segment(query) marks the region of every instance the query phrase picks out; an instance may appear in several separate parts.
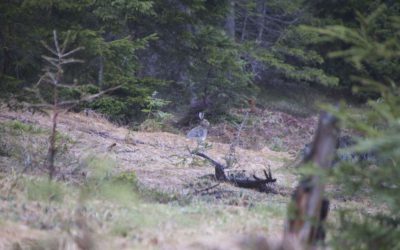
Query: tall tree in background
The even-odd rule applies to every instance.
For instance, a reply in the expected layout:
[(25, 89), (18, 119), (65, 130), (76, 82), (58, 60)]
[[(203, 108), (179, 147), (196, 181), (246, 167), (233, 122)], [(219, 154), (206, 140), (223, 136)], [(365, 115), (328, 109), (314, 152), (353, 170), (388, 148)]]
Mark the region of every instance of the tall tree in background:
[(309, 46), (310, 42), (315, 40), (316, 36), (310, 32), (306, 32), (300, 29), (300, 24), (310, 24), (311, 20), (311, 15), (307, 12), (308, 8), (307, 2), (302, 0), (294, 1), (272, 1), (254, 0), (252, 1), (237, 1), (236, 16), (236, 31), (240, 40), (244, 47), (244, 53), (251, 71), (256, 76), (255, 80), (262, 85), (266, 83), (294, 82), (295, 83), (315, 83), (330, 86), (334, 86), (338, 84), (338, 79), (331, 75), (326, 74), (320, 67), (324, 61), (322, 57), (316, 50)]
[[(201, 110), (211, 113), (226, 113), (232, 107), (241, 104), (243, 99), (254, 94), (254, 89), (270, 84), (290, 83), (311, 85), (344, 86), (349, 89), (356, 83), (348, 76), (353, 67), (339, 59), (323, 59), (330, 47), (345, 49), (345, 43), (320, 42), (320, 37), (314, 33), (302, 28), (303, 24), (317, 26), (343, 23), (354, 26), (354, 8), (365, 10), (376, 8), (376, 1), (350, 1), (338, 6), (337, 1), (273, 0), (220, 0), (151, 0), (48, 1), (35, 0), (1, 1), (0, 6), (0, 76), (2, 97), (7, 97), (25, 87), (29, 87), (42, 67), (40, 57), (43, 52), (38, 41), (43, 38), (51, 39), (51, 30), (58, 29), (61, 37), (69, 30), (76, 38), (76, 43), (86, 48), (79, 56), (87, 62), (84, 67), (71, 67), (68, 78), (79, 76), (78, 83), (89, 84), (94, 88), (102, 89), (121, 84), (121, 89), (92, 102), (89, 106), (104, 113), (117, 120), (131, 121), (144, 116), (141, 110), (146, 109), (148, 97), (157, 91), (160, 98), (171, 99), (169, 109), (183, 113), (195, 114)], [(385, 75), (399, 75), (393, 65), (387, 65), (378, 72), (385, 71)], [(397, 11), (395, 2), (387, 0), (390, 13)], [(386, 31), (383, 25), (379, 37)], [(376, 77), (383, 75), (375, 73)]]
[[(400, 8), (398, 1), (387, 0), (383, 1), (376, 1), (372, 0), (360, 1), (355, 0), (345, 1), (329, 0), (325, 1), (319, 0), (308, 1), (309, 7), (309, 12), (313, 19), (311, 24), (315, 27), (322, 27), (336, 25), (344, 25), (348, 27), (358, 27), (358, 16), (357, 12), (364, 13), (369, 13), (377, 9), (381, 3), (385, 3), (388, 8), (385, 12), (387, 16), (386, 18), (381, 17), (380, 21), (374, 24), (376, 33), (376, 38), (381, 39), (390, 35), (391, 30), (387, 27), (389, 16), (398, 15)], [(343, 50), (348, 48), (348, 44), (343, 40), (330, 41), (324, 38), (316, 38), (311, 45), (319, 54), (323, 55), (326, 59), (321, 68), (329, 74), (337, 76), (340, 80), (341, 87), (350, 91), (353, 86), (359, 86), (359, 82), (352, 79), (353, 72), (358, 69), (351, 63), (338, 56), (330, 57), (326, 57), (331, 51), (338, 50)], [(399, 74), (393, 64), (391, 64), (379, 69), (373, 66), (366, 66), (363, 72), (358, 72), (364, 76), (373, 77), (378, 80), (378, 78), (382, 79), (389, 76), (395, 79), (399, 79)], [(366, 93), (361, 94), (365, 95)]]
[(167, 96), (170, 91), (181, 93), (177, 99), (175, 95), (170, 97), (177, 107), (187, 107), (185, 111), (189, 109), (188, 118), (181, 120), (185, 123), (196, 117), (198, 111), (205, 111), (209, 113), (223, 113), (236, 104), (248, 93), (252, 91), (251, 77), (245, 68), (246, 64), (241, 55), (241, 48), (235, 43), (233, 35), (234, 17), (232, 11), (235, 7), (233, 1), (186, 1), (173, 0), (169, 1), (154, 1), (154, 9), (158, 19), (152, 21), (145, 19), (140, 20), (138, 26), (143, 27), (143, 34), (151, 30), (158, 34), (159, 39), (150, 45), (149, 49), (143, 52), (142, 58), (149, 67), (143, 68), (142, 76), (155, 76), (169, 81), (165, 92)]

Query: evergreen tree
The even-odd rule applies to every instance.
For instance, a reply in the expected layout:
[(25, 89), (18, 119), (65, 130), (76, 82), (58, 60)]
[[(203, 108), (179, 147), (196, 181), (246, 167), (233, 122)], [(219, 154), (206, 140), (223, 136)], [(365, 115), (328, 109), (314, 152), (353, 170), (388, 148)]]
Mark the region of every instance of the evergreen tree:
[[(318, 0), (307, 1), (309, 8), (309, 12), (313, 19), (311, 25), (315, 27), (323, 27), (328, 26), (343, 25), (347, 27), (358, 27), (358, 16), (357, 12), (366, 13), (372, 12), (378, 8), (381, 2), (384, 2), (388, 8), (385, 11), (386, 17), (381, 17), (379, 21), (367, 28), (371, 31), (373, 29), (376, 33), (376, 39), (380, 40), (391, 35), (390, 30), (385, 26), (389, 23), (388, 17), (399, 14), (400, 8), (400, 4), (396, 1), (386, 0), (388, 1), (378, 1), (368, 0), (364, 1), (350, 0), (351, 1), (331, 0), (324, 1)], [(350, 63), (342, 57), (335, 56), (331, 57), (326, 57), (331, 51), (338, 50), (345, 50), (349, 47), (345, 40), (332, 41), (324, 39), (317, 38), (312, 40), (313, 43), (311, 45), (318, 53), (326, 58), (325, 62), (321, 65), (321, 69), (330, 74), (337, 76), (340, 80), (340, 86), (350, 91), (353, 86), (358, 86), (359, 82), (352, 79), (353, 72), (357, 70), (354, 64)], [(358, 72), (365, 77), (370, 77), (374, 74), (374, 78), (379, 78), (383, 79), (386, 75), (390, 75), (391, 77), (398, 78), (398, 71), (394, 70), (393, 65), (387, 65), (377, 71), (375, 67), (366, 66), (364, 72)], [(356, 94), (361, 95), (361, 93)]]
[[(131, 27), (133, 21), (141, 15), (152, 15), (152, 1), (128, 1), (114, 0), (92, 1), (57, 1), (22, 0), (18, 1), (7, 1), (0, 3), (0, 34), (1, 40), (0, 63), (1, 73), (0, 78), (3, 97), (10, 97), (10, 92), (19, 94), (20, 87), (29, 87), (36, 81), (42, 65), (41, 56), (44, 52), (40, 45), (41, 40), (50, 41), (52, 29), (58, 30), (62, 39), (67, 32), (71, 33), (75, 42), (72, 46), (78, 45), (86, 48), (79, 56), (85, 60), (84, 66), (73, 66), (68, 68), (68, 73), (64, 76), (69, 80), (76, 78), (77, 83), (86, 85), (90, 84), (97, 89), (102, 89), (118, 85), (124, 86), (116, 96), (102, 98), (91, 105), (111, 115), (128, 117), (141, 108), (130, 109), (137, 106), (138, 100), (144, 99), (151, 94), (154, 89), (150, 86), (145, 86), (136, 76), (139, 65), (136, 55), (136, 51), (145, 47), (149, 40), (154, 39), (154, 35), (139, 38), (134, 36), (134, 31)], [(128, 95), (130, 99), (124, 99)]]
[(258, 82), (273, 82), (288, 81), (300, 83), (315, 83), (330, 86), (334, 86), (338, 84), (338, 78), (327, 74), (321, 68), (324, 61), (323, 57), (309, 44), (316, 39), (315, 34), (305, 31), (300, 28), (300, 24), (311, 24), (312, 20), (311, 15), (306, 12), (307, 8), (306, 1), (266, 1), (255, 0), (251, 1), (237, 1), (237, 33), (240, 38), (238, 38), (244, 45), (247, 60), (252, 71), (257, 77)]
[(365, 195), (371, 200), (375, 209), (366, 208), (361, 211), (353, 210), (341, 211), (341, 219), (332, 243), (336, 248), (361, 249), (399, 249), (400, 227), (400, 201), (398, 179), (400, 175), (400, 155), (399, 151), (400, 145), (399, 128), (400, 112), (400, 95), (398, 74), (387, 74), (387, 72), (395, 69), (399, 70), (400, 48), (400, 16), (398, 11), (395, 15), (387, 6), (383, 5), (367, 16), (357, 14), (359, 27), (348, 27), (340, 25), (331, 26), (321, 29), (316, 29), (323, 37), (332, 41), (338, 40), (347, 45), (347, 49), (331, 52), (329, 56), (341, 58), (352, 64), (357, 71), (352, 75), (352, 79), (359, 82), (361, 86), (355, 90), (370, 92), (380, 97), (368, 101), (368, 109), (360, 116), (355, 116), (353, 112), (348, 111), (343, 107), (337, 114), (341, 119), (344, 126), (364, 135), (364, 139), (360, 139), (353, 150), (359, 152), (373, 152), (376, 158), (376, 165), (372, 166), (363, 162), (351, 164), (347, 163), (335, 169), (334, 174), (336, 182), (353, 195)]

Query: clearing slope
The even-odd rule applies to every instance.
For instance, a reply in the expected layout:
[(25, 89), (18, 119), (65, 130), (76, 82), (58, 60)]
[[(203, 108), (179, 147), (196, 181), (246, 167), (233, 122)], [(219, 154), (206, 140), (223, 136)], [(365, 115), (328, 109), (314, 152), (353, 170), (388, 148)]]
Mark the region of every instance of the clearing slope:
[[(119, 207), (109, 202), (92, 201), (87, 203), (85, 212), (87, 219), (98, 242), (108, 241), (114, 247), (122, 249), (240, 249), (252, 242), (247, 242), (249, 235), (256, 235), (255, 240), (260, 241), (259, 235), (267, 235), (273, 238), (281, 234), (289, 194), (296, 182), (296, 176), (284, 166), (292, 158), (286, 153), (272, 151), (265, 147), (257, 151), (237, 148), (237, 163), (231, 171), (245, 171), (251, 174), (261, 175), (263, 169), (270, 167), (274, 177), (278, 179), (276, 186), (277, 194), (260, 193), (256, 191), (242, 189), (223, 183), (212, 189), (203, 191), (216, 183), (210, 176), (215, 170), (209, 163), (191, 155), (188, 148), (196, 148), (196, 142), (187, 140), (184, 136), (161, 132), (148, 133), (131, 131), (123, 127), (118, 127), (99, 117), (89, 117), (82, 114), (68, 113), (60, 117), (58, 126), (61, 136), (68, 144), (65, 154), (79, 164), (89, 157), (95, 157), (111, 159), (115, 162), (113, 173), (135, 172), (141, 187), (149, 194), (154, 196), (155, 191), (161, 198), (149, 201), (139, 200), (128, 209)], [(57, 242), (63, 244), (70, 241), (71, 230), (65, 231), (65, 225), (74, 225), (74, 209), (78, 206), (76, 194), (65, 195), (61, 203), (53, 203), (34, 201), (24, 198), (27, 191), (25, 187), (16, 185), (21, 194), (11, 198), (3, 196), (0, 211), (0, 219), (6, 221), (0, 228), (0, 235), (4, 236), (3, 244), (4, 249), (15, 244), (23, 246), (29, 242), (53, 242), (56, 235), (63, 235)], [(10, 122), (15, 121), (37, 128), (42, 145), (42, 150), (46, 148), (46, 132), (50, 127), (50, 119), (44, 116), (13, 112), (3, 110), (0, 115), (0, 126), (10, 126)], [(0, 161), (0, 169), (4, 174), (1, 179), (1, 188), (6, 191), (10, 184), (10, 167), (19, 168), (10, 156), (1, 156)], [(222, 163), (229, 148), (229, 144), (213, 142), (206, 153)], [(58, 178), (68, 177), (69, 172), (62, 169), (66, 162), (58, 162), (61, 174)], [(89, 176), (91, 171), (82, 167), (78, 169), (80, 176)], [(173, 196), (188, 199), (188, 203), (181, 200), (168, 198)], [(99, 249), (107, 249), (111, 245), (104, 245)], [(42, 172), (31, 171), (37, 175)], [(75, 185), (72, 181), (67, 185)]]

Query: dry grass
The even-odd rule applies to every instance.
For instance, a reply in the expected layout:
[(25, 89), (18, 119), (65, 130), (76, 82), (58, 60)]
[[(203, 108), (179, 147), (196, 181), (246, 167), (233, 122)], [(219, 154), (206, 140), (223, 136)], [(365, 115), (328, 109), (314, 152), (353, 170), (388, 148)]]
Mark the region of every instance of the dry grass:
[[(65, 149), (58, 159), (58, 166), (62, 172), (57, 178), (61, 181), (49, 187), (41, 177), (44, 171), (35, 169), (23, 175), (19, 174), (28, 155), (35, 159), (40, 159), (46, 146), (47, 130), (51, 124), (47, 117), (25, 113), (16, 113), (2, 110), (0, 117), (0, 123), (8, 132), (16, 130), (9, 123), (13, 120), (32, 126), (18, 134), (9, 133), (0, 140), (10, 146), (10, 154), (0, 156), (0, 168), (3, 173), (0, 178), (0, 249), (260, 249), (260, 244), (265, 244), (265, 239), (276, 239), (281, 237), (289, 195), (296, 184), (297, 176), (284, 165), (294, 159), (288, 153), (272, 151), (266, 147), (256, 151), (237, 148), (238, 163), (230, 171), (244, 171), (261, 175), (263, 169), (270, 167), (278, 182), (275, 188), (279, 194), (268, 194), (238, 188), (224, 183), (206, 192), (198, 192), (216, 183), (210, 176), (215, 169), (207, 162), (190, 154), (188, 148), (196, 148), (196, 142), (187, 140), (181, 135), (159, 132), (134, 132), (122, 127), (118, 127), (99, 117), (92, 117), (71, 113), (61, 116), (59, 125), (60, 141)], [(110, 176), (122, 173), (136, 173), (137, 189), (122, 189), (109, 185), (106, 193), (99, 186)], [(229, 148), (229, 144), (213, 142), (206, 153), (222, 163)], [(82, 198), (82, 187), (92, 180), (96, 188)], [(30, 164), (37, 167), (41, 162), (37, 160)], [(103, 166), (107, 167), (99, 172)]]
[[(1, 190), (10, 193), (9, 197), (2, 196), (0, 218), (1, 223), (0, 230), (2, 249), (12, 249), (18, 247), (25, 249), (38, 245), (37, 249), (74, 249), (79, 249), (79, 232), (98, 243), (96, 247), (102, 249), (111, 249), (104, 242), (109, 242), (114, 249), (239, 249), (248, 235), (281, 235), (288, 195), (294, 183), (287, 180), (287, 174), (279, 171), (290, 157), (287, 153), (270, 151), (267, 147), (257, 151), (237, 149), (238, 163), (231, 171), (240, 171), (245, 170), (251, 173), (261, 174), (263, 169), (270, 167), (278, 182), (277, 189), (281, 191), (281, 195), (263, 194), (255, 191), (239, 189), (228, 184), (222, 184), (207, 192), (197, 192), (198, 190), (213, 184), (213, 180), (208, 177), (214, 170), (210, 164), (190, 154), (188, 148), (196, 148), (196, 142), (186, 140), (184, 136), (162, 132), (148, 133), (131, 131), (123, 127), (117, 127), (99, 117), (87, 117), (81, 114), (70, 113), (60, 117), (59, 130), (65, 149), (58, 162), (60, 169), (67, 181), (58, 185), (62, 187), (46, 187), (38, 176), (43, 175), (43, 171), (32, 171), (30, 175), (21, 175), (16, 171), (4, 171), (10, 168), (22, 170), (21, 164), (26, 160), (26, 155), (17, 150), (15, 155), (23, 156), (19, 161), (12, 161), (10, 156), (2, 156), (0, 162), (4, 173), (1, 179)], [(69, 176), (67, 169), (79, 169), (79, 173), (89, 178), (97, 174), (89, 167), (88, 159), (97, 159), (97, 165), (106, 164), (112, 174), (135, 172), (139, 184), (138, 194), (132, 193), (130, 203), (118, 202), (96, 195), (85, 200), (82, 205), (79, 201), (82, 182)], [(19, 135), (7, 137), (7, 144), (12, 144), (14, 152), (17, 145), (36, 158), (44, 157), (43, 151), (46, 147), (46, 132), (50, 125), (49, 119), (43, 116), (2, 111), (0, 122), (5, 127), (10, 127), (8, 123), (13, 120), (29, 125), (41, 132), (36, 134), (25, 130)], [(229, 149), (229, 144), (213, 143), (207, 152), (210, 156), (222, 162)], [(81, 215), (87, 225), (83, 227), (77, 221), (76, 211), (81, 205), (85, 208)], [(20, 141), (30, 142), (31, 148)], [(126, 197), (119, 192), (122, 198)]]

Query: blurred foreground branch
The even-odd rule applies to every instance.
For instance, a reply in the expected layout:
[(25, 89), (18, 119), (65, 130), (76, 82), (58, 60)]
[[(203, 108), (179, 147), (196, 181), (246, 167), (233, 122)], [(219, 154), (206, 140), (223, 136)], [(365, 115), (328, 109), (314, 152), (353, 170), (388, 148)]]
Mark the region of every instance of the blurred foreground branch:
[(325, 232), (323, 227), (323, 223), (328, 215), (329, 206), (329, 202), (324, 196), (324, 182), (321, 175), (325, 171), (331, 167), (337, 146), (337, 140), (339, 132), (337, 124), (337, 119), (329, 113), (322, 113), (320, 116), (318, 127), (310, 152), (304, 159), (303, 164), (311, 164), (316, 168), (313, 174), (304, 177), (298, 185), (292, 197), (292, 201), (289, 207), (289, 217), (285, 227), (283, 249), (313, 249), (318, 243), (323, 241), (325, 237)]

